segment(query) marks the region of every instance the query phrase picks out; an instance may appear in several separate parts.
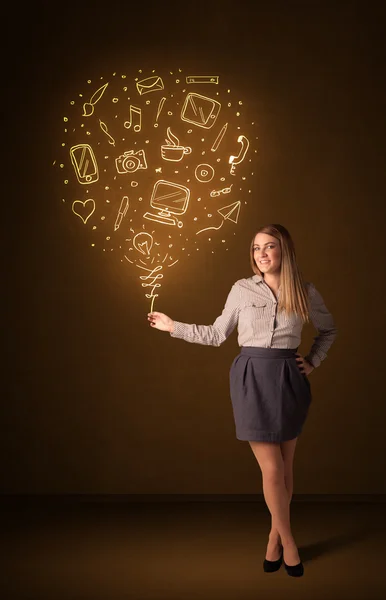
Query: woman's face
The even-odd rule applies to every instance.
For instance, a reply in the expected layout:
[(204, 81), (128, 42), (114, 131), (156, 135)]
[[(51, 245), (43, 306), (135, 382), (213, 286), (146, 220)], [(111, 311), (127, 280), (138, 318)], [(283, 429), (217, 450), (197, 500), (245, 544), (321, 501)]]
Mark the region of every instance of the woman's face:
[(265, 233), (258, 233), (255, 237), (254, 241), (253, 252), (255, 263), (263, 274), (268, 273), (268, 274), (280, 272), (281, 264), (281, 251), (279, 239)]

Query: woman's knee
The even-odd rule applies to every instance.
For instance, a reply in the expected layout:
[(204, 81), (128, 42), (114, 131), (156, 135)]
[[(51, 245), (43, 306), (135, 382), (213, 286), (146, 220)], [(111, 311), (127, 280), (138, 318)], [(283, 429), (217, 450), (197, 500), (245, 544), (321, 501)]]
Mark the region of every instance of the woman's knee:
[(249, 441), (251, 448), (260, 467), (263, 476), (272, 480), (277, 479), (284, 479), (284, 461), (279, 444), (274, 443)]

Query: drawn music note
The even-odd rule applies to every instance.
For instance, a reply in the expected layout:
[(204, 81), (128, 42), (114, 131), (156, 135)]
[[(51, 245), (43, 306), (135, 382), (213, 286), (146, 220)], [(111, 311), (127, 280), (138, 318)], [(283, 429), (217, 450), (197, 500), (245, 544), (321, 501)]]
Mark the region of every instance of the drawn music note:
[(141, 130), (141, 126), (142, 112), (141, 108), (140, 108), (130, 105), (130, 120), (124, 122), (124, 127), (128, 129), (130, 128), (134, 121), (135, 121), (134, 127), (134, 131), (136, 132), (140, 132)]

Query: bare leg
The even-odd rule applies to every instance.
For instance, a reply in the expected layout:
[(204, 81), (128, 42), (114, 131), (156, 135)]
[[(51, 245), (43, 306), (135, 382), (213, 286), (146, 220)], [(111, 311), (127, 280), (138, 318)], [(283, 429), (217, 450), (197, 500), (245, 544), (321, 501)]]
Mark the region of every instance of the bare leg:
[[(269, 536), (266, 553), (266, 559), (271, 561), (275, 561), (279, 559), (281, 552), (281, 547), (282, 543), (280, 534), (273, 521), (272, 514), (271, 516), (271, 530)], [(289, 500), (288, 504), (290, 505), (291, 500), (292, 496), (293, 483), (293, 479), (289, 480), (286, 476), (285, 479), (285, 484)]]
[[(295, 438), (290, 440), (280, 443), (281, 452), (284, 463), (284, 470), (285, 484), (289, 500), (289, 505), (290, 505), (293, 493), (293, 464), (295, 451), (298, 438)], [(279, 545), (281, 541), (280, 535), (276, 527), (273, 525), (271, 519), (271, 530), (269, 536), (269, 541), (279, 548)]]
[[(285, 485), (288, 497), (289, 498), (288, 503), (290, 507), (290, 505), (293, 493), (293, 478), (292, 474), (287, 474), (289, 475), (285, 475)], [(275, 543), (275, 545), (281, 543), (281, 538), (279, 532), (273, 523), (272, 515), (271, 518), (271, 530), (269, 534), (269, 540)]]
[[(286, 488), (284, 474), (284, 461), (280, 451), (279, 444), (251, 441), (249, 442), (261, 469), (262, 475), (264, 498), (272, 517), (272, 525), (279, 533), (283, 546), (285, 563), (291, 566), (299, 563), (300, 559), (294, 539), (291, 531), (289, 509), (289, 495)], [(267, 560), (271, 560), (268, 555)]]
[(299, 563), (300, 559), (296, 545), (292, 533), (290, 523), (288, 495), (285, 485), (284, 476), (280, 477), (275, 475), (267, 474), (263, 474), (263, 488), (265, 500), (272, 516), (272, 523), (279, 533), (283, 545), (284, 555), (284, 559), (287, 565), (293, 566)]

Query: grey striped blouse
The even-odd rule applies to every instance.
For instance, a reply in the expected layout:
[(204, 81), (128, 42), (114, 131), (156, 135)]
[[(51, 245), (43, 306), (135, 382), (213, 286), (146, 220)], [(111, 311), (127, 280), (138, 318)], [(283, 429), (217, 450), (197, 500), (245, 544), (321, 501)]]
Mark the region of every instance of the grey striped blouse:
[[(202, 325), (190, 324), (174, 321), (174, 330), (169, 335), (189, 342), (217, 346), (224, 342), (238, 325), (238, 346), (251, 346), (269, 348), (298, 348), (301, 342), (301, 333), (303, 325), (300, 317), (277, 311), (278, 301), (270, 288), (261, 276), (255, 275), (236, 281), (228, 295), (222, 314), (216, 319), (212, 325)], [(338, 334), (332, 316), (326, 307), (322, 297), (315, 287), (313, 283), (306, 282), (310, 301), (310, 318), (318, 334), (315, 338), (310, 351), (305, 357), (315, 368), (326, 358), (329, 349)]]

